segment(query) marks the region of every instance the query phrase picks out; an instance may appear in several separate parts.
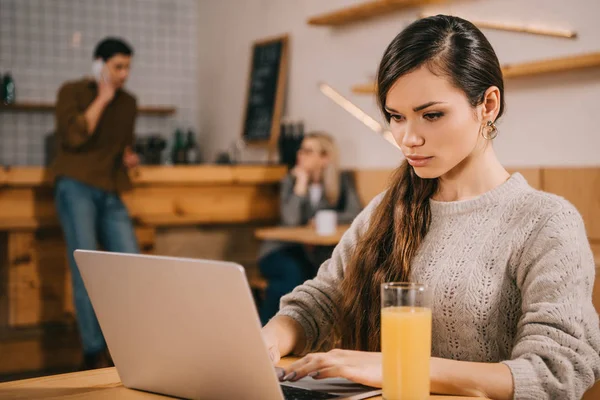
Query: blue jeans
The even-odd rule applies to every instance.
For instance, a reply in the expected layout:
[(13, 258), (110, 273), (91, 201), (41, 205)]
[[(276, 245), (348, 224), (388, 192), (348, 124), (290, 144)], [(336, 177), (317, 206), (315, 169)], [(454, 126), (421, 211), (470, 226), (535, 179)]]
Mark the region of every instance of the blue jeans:
[(278, 249), (268, 254), (259, 260), (259, 267), (262, 275), (267, 279), (268, 283), (265, 293), (265, 297), (260, 306), (259, 314), (263, 326), (278, 312), (281, 297), (289, 293), (297, 286), (312, 278), (315, 273), (315, 269), (306, 254), (302, 246), (295, 246)]
[(68, 257), (72, 277), (73, 297), (78, 325), (81, 337), (84, 354), (88, 355), (103, 351), (106, 347), (105, 341), (73, 255), (75, 249), (96, 250), (99, 243), (106, 251), (129, 253), (139, 253), (138, 246), (133, 227), (126, 208), (117, 194), (104, 191), (66, 177), (59, 177), (56, 182), (54, 191), (55, 203), (67, 245)]

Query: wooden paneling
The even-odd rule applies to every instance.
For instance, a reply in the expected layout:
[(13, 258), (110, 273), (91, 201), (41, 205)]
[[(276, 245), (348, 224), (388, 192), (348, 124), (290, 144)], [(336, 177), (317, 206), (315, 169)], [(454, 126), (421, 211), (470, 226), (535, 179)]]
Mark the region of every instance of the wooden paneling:
[(42, 231), (37, 233), (31, 232), (11, 232), (8, 236), (8, 299), (9, 303), (8, 316), (8, 325), (13, 327), (35, 325), (43, 322), (71, 320), (73, 308), (71, 298), (70, 277), (67, 265), (64, 243), (58, 232), (48, 232)]
[(46, 224), (51, 224), (56, 226), (58, 222), (54, 205), (52, 192), (50, 188), (30, 188), (18, 187), (20, 188), (0, 189), (0, 226), (7, 230), (15, 227), (28, 228), (31, 226), (38, 226)]
[[(6, 279), (0, 283), (6, 287), (5, 312), (0, 311), (0, 326), (21, 327), (38, 325), (43, 323), (72, 321), (74, 317), (74, 308), (72, 298), (72, 289), (70, 271), (68, 264), (65, 244), (60, 230), (55, 228), (33, 231), (11, 232), (7, 234), (8, 250), (4, 265), (0, 269), (7, 271)], [(136, 234), (141, 251), (146, 254), (153, 253), (155, 246), (155, 229), (151, 227), (137, 227)]]
[(542, 190), (542, 168), (526, 168), (512, 167), (508, 167), (507, 170), (510, 174), (516, 173), (517, 172), (522, 174), (527, 181), (529, 185), (538, 190)]
[[(40, 371), (57, 368), (75, 368), (80, 365), (82, 358), (79, 336), (76, 325), (72, 322), (67, 324), (42, 326), (15, 330), (11, 329), (0, 329), (0, 375), (32, 371)], [(31, 394), (20, 398), (39, 398)], [(0, 398), (5, 398), (2, 393), (0, 393)]]
[(389, 185), (391, 176), (394, 170), (392, 169), (368, 169), (366, 170), (358, 170), (354, 171), (354, 179), (357, 191), (362, 204), (365, 206), (377, 195), (386, 189)]
[(278, 193), (276, 187), (236, 186), (222, 187), (218, 186), (192, 187), (139, 187), (123, 196), (132, 217), (136, 220), (144, 224), (156, 226), (173, 225), (223, 223), (234, 223), (267, 220), (275, 221), (278, 217)]
[(0, 330), (8, 325), (9, 303), (9, 288), (8, 283), (9, 271), (8, 264), (9, 266), (8, 249), (8, 233), (4, 232), (0, 232)]
[(39, 297), (31, 294), (39, 291), (39, 277), (36, 273), (37, 257), (37, 252), (33, 248), (35, 236), (35, 232), (15, 232), (8, 235), (8, 279), (7, 283), (8, 289), (9, 308), (8, 313), (8, 325), (13, 327), (19, 325), (33, 323), (32, 313), (39, 313), (40, 303)]
[(600, 241), (600, 168), (545, 168), (543, 172), (543, 187), (545, 191), (559, 195), (570, 201), (580, 212), (585, 222), (588, 235), (593, 241)]
[(595, 240), (591, 240), (590, 242), (596, 265), (599, 266), (600, 266), (600, 241), (593, 239)]

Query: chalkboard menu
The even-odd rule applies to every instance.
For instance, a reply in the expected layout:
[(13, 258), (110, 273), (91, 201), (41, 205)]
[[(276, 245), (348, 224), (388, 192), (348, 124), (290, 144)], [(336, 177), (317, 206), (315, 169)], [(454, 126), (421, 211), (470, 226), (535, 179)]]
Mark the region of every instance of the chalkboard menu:
[(252, 48), (249, 83), (245, 115), (243, 123), (243, 137), (246, 141), (251, 142), (267, 144), (271, 147), (275, 145), (278, 137), (285, 90), (287, 62), (287, 36), (284, 36), (255, 42)]

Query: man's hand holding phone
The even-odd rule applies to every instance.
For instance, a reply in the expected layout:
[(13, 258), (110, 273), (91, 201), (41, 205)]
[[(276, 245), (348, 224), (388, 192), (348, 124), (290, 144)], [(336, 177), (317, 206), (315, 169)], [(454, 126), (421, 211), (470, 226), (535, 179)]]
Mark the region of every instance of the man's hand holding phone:
[(114, 97), (115, 93), (115, 88), (109, 78), (108, 79), (107, 71), (103, 70), (101, 78), (98, 82), (98, 98), (105, 104), (110, 103)]
[(105, 63), (100, 60), (95, 60), (93, 67), (93, 72), (98, 85), (98, 99), (105, 105), (111, 102), (114, 97), (115, 93), (115, 88), (111, 81), (109, 76), (109, 72)]
[(104, 110), (114, 97), (116, 89), (110, 78), (110, 75), (108, 69), (102, 60), (98, 59), (92, 64), (92, 71), (98, 86), (98, 93), (95, 99), (92, 103), (86, 110), (84, 114), (87, 126), (86, 130), (88, 135), (93, 135), (96, 129), (99, 120)]

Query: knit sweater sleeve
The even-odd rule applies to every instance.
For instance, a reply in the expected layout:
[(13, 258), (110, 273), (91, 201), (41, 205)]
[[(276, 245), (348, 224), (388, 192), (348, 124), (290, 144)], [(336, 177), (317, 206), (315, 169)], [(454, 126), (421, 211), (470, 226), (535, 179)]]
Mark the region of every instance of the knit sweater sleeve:
[(349, 229), (343, 236), (340, 242), (335, 248), (330, 259), (324, 262), (321, 266), (316, 277), (295, 288), (292, 293), (282, 297), (278, 315), (282, 315), (290, 317), (297, 321), (302, 327), (305, 333), (306, 341), (306, 347), (296, 355), (303, 355), (309, 352), (327, 348), (332, 345), (331, 338), (332, 328), (336, 318), (341, 297), (340, 286), (345, 274), (345, 270), (352, 256), (359, 239), (366, 229), (371, 215), (383, 197), (383, 193), (373, 199), (369, 204), (356, 218)]
[(598, 316), (592, 303), (592, 290), (595, 272), (593, 257), (581, 217), (573, 206), (565, 202), (564, 206), (547, 219), (537, 231), (533, 233), (527, 243), (520, 260), (513, 272), (521, 295), (522, 315), (518, 323), (517, 332), (510, 360), (503, 362), (510, 368), (513, 378), (515, 399), (580, 399), (586, 390), (600, 378), (600, 332)]

